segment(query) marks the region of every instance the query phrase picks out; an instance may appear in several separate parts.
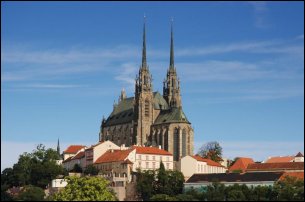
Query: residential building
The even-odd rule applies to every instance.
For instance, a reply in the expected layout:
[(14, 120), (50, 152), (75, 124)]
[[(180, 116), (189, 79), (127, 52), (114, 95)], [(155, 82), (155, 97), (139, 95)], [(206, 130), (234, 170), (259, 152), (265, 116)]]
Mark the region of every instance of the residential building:
[(115, 149), (119, 149), (121, 148), (112, 142), (108, 140), (106, 141), (100, 142), (94, 145), (93, 145), (85, 150), (85, 157), (86, 161), (85, 163), (85, 167), (92, 164), (103, 154), (108, 150)]
[(254, 172), (250, 173), (229, 173), (207, 174), (195, 174), (190, 177), (184, 184), (185, 191), (186, 190), (192, 187), (196, 189), (201, 190), (205, 188), (206, 186), (210, 185), (214, 182), (217, 181), (225, 185), (226, 186), (234, 185), (235, 184), (251, 186), (273, 186), (274, 182), (276, 182), (281, 179), (281, 178), (284, 174), (284, 172)]
[(216, 162), (209, 159), (203, 158), (201, 156), (197, 155), (193, 156), (186, 156), (181, 159), (178, 166), (179, 170), (183, 173), (186, 180), (190, 178), (193, 174), (197, 174), (201, 173), (205, 174), (214, 173), (225, 173), (227, 169), (219, 163)]
[(86, 147), (87, 146), (79, 145), (70, 145), (63, 153), (63, 160), (65, 160), (69, 158), (69, 157), (73, 157), (74, 156), (81, 150), (83, 151)]
[(238, 157), (234, 164), (230, 167), (229, 168), (229, 172), (245, 172), (249, 164), (255, 163), (254, 162), (252, 158), (240, 157)]
[(284, 162), (280, 163), (259, 163), (249, 164), (246, 170), (246, 172), (278, 172), (282, 171), (291, 172), (304, 172), (304, 162)]

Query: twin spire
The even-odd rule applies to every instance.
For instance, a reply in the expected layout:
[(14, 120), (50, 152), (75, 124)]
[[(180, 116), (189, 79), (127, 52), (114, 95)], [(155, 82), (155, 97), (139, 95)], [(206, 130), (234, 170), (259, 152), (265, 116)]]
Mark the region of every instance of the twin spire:
[[(146, 17), (144, 14), (144, 18), (143, 35), (143, 40), (142, 57), (142, 63), (141, 68), (147, 68), (146, 50)], [(170, 52), (170, 63), (169, 67), (170, 69), (174, 69), (174, 50), (173, 33), (173, 17), (171, 20), (171, 35)]]

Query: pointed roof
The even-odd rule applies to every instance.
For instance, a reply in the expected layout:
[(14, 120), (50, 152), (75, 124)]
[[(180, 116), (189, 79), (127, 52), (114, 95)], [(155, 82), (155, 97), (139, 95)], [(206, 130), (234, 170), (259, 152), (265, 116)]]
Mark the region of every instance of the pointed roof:
[(143, 31), (143, 41), (142, 56), (142, 63), (141, 68), (147, 68), (146, 52), (146, 16), (144, 16), (144, 20)]
[(129, 149), (127, 150), (109, 150), (102, 155), (94, 162), (95, 164), (102, 163), (107, 163), (114, 162), (125, 161), (128, 156), (134, 149)]
[(210, 159), (204, 158), (200, 157), (202, 156), (196, 155), (194, 156), (190, 156), (193, 158), (198, 161), (204, 162), (208, 163), (206, 164), (210, 166), (225, 167), (221, 165), (221, 164), (214, 161)]
[(267, 159), (264, 163), (278, 163), (285, 162), (289, 162), (293, 161), (294, 157), (292, 156), (279, 156), (275, 157), (271, 157)]
[(229, 168), (229, 171), (239, 170), (244, 171), (246, 170), (249, 164), (253, 164), (254, 162), (252, 158), (247, 158), (241, 157), (239, 158), (238, 158), (234, 164)]
[(75, 154), (80, 150), (83, 148), (85, 148), (85, 146), (81, 145), (70, 145), (70, 146), (63, 152), (67, 154), (67, 153), (71, 154)]
[(173, 34), (173, 19), (171, 19), (171, 37), (170, 52), (170, 69), (174, 70), (174, 49)]
[(299, 153), (294, 157), (304, 157), (304, 156), (301, 152), (297, 152)]

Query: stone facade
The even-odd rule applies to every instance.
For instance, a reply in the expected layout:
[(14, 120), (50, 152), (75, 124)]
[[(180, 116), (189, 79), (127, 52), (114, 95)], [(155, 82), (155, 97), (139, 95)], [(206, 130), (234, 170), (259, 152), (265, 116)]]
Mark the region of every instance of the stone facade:
[(123, 144), (127, 146), (136, 145), (159, 146), (173, 154), (174, 161), (179, 161), (180, 158), (187, 155), (193, 155), (194, 132), (190, 122), (187, 119), (182, 109), (182, 104), (180, 92), (180, 83), (174, 63), (173, 31), (171, 26), (170, 64), (166, 74), (166, 78), (163, 83), (163, 96), (158, 92), (153, 92), (152, 78), (146, 58), (146, 39), (145, 24), (144, 22), (143, 38), (142, 63), (135, 81), (135, 96), (127, 98), (124, 89), (121, 93), (118, 103), (113, 105), (113, 111), (107, 119), (103, 118), (99, 135), (99, 140), (104, 141), (109, 140), (120, 146)]

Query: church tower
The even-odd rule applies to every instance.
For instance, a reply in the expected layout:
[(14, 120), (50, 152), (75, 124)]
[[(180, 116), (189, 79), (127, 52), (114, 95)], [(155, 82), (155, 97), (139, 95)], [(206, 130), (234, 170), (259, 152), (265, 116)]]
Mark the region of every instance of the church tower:
[(177, 76), (176, 69), (174, 65), (174, 52), (173, 33), (173, 20), (171, 20), (171, 34), (170, 53), (170, 61), (169, 68), (167, 71), (167, 76), (163, 83), (163, 96), (170, 106), (171, 107), (181, 108), (182, 104), (181, 105), (180, 86), (180, 81), (178, 77)]
[(146, 55), (146, 26), (145, 28), (146, 23), (145, 16), (144, 17), (143, 38), (142, 59), (142, 63), (140, 67), (139, 72), (136, 78), (135, 89), (135, 103), (134, 107), (135, 117), (134, 123), (135, 123), (134, 127), (135, 131), (135, 138), (134, 142), (140, 145), (147, 144), (147, 141), (150, 134), (150, 127), (153, 122), (152, 116), (153, 110), (153, 102), (152, 79), (152, 75), (150, 74), (149, 67), (147, 64)]

